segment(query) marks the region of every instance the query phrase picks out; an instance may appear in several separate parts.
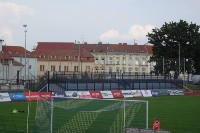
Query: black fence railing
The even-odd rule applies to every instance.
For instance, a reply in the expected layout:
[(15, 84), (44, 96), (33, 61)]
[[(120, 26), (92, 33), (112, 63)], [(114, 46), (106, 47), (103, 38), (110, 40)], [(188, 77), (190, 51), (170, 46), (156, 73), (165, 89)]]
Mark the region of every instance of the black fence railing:
[(101, 73), (95, 72), (94, 73), (88, 72), (58, 72), (54, 72), (53, 75), (54, 78), (71, 79), (174, 79), (174, 77), (172, 75), (168, 74), (163, 75), (159, 74), (158, 75), (151, 73), (139, 73), (127, 72), (123, 73), (117, 72), (99, 72)]

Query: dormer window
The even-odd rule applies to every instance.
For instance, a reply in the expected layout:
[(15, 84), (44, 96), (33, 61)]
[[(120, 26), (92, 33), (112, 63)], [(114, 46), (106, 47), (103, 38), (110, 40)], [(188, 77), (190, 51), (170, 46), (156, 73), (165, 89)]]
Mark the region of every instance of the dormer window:
[(45, 58), (45, 55), (39, 55), (40, 58)]
[(70, 56), (65, 56), (65, 59), (70, 59)]
[(9, 54), (13, 54), (9, 51), (8, 52)]

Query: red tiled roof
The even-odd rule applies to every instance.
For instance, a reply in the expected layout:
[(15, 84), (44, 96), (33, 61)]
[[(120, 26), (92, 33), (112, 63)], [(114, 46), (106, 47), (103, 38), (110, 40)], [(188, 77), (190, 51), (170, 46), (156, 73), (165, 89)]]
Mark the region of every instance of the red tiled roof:
[(146, 48), (146, 45), (136, 45), (120, 44), (84, 44), (83, 47), (89, 51), (92, 52), (118, 52), (133, 53), (153, 53), (151, 52), (152, 50), (152, 46), (148, 45)]
[[(25, 49), (23, 47), (19, 46), (4, 46), (6, 45), (2, 46), (2, 52), (3, 50), (4, 54), (7, 54), (13, 57), (25, 56)], [(27, 49), (26, 51), (26, 55), (27, 57), (31, 57), (30, 54), (30, 53)]]
[[(30, 54), (35, 56), (39, 59), (37, 60), (63, 60), (78, 61), (79, 51), (79, 47), (78, 43), (77, 45), (73, 43), (69, 43), (53, 42), (39, 42), (37, 48)], [(94, 61), (94, 59), (93, 55), (80, 45), (80, 50), (81, 60), (84, 61), (91, 62), (89, 61)], [(39, 58), (42, 56), (43, 56), (43, 58)], [(66, 58), (66, 57), (70, 57), (71, 58)], [(55, 58), (52, 58), (53, 57)], [(87, 59), (84, 59), (85, 58)]]
[(60, 50), (68, 50), (66, 49), (70, 50), (68, 49), (73, 49), (75, 44), (72, 42), (38, 42), (38, 44), (36, 48), (36, 50), (40, 50), (44, 49), (48, 50), (46, 49), (51, 50), (57, 50), (55, 49)]

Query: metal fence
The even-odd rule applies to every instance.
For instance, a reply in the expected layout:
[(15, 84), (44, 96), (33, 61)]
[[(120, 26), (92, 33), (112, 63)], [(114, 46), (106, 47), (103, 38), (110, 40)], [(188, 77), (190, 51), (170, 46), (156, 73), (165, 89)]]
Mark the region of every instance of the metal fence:
[(182, 80), (174, 79), (169, 75), (162, 75), (144, 74), (146, 73), (141, 74), (125, 73), (120, 74), (116, 73), (70, 73), (56, 72), (51, 79), (48, 80), (48, 90), (51, 91), (73, 91), (94, 90), (142, 90), (151, 89), (149, 90), (156, 89), (174, 89), (172, 90), (178, 89), (182, 89), (183, 87), (183, 82)]

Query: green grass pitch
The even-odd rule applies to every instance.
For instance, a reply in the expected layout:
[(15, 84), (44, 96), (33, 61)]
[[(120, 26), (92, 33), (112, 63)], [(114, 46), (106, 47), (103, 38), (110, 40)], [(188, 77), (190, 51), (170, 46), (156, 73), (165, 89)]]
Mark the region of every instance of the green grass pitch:
[[(200, 131), (200, 96), (167, 96), (163, 97), (159, 97), (141, 98), (132, 98), (130, 99), (139, 100), (148, 100), (149, 102), (149, 128), (152, 128), (153, 121), (154, 117), (156, 117), (160, 120), (161, 124), (161, 128), (163, 129), (172, 131), (172, 133), (199, 133)], [(23, 133), (27, 131), (27, 111), (28, 103), (26, 102), (1, 102), (0, 105), (0, 133)], [(29, 128), (29, 132), (33, 132), (34, 126), (35, 117), (36, 109), (35, 111), (36, 106), (36, 102), (30, 102), (29, 106), (30, 108), (29, 123), (28, 122)], [(13, 109), (17, 109), (18, 113), (13, 113)], [(97, 128), (96, 130), (102, 130)]]

